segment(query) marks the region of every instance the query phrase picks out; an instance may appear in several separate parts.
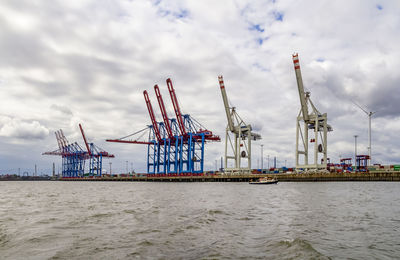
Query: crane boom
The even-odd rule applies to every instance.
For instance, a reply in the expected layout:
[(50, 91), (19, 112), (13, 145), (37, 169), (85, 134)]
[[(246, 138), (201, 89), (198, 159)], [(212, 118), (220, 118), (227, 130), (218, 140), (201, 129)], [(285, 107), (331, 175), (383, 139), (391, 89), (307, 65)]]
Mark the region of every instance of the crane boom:
[(166, 80), (169, 91), (174, 108), (176, 116), (178, 123), (179, 128), (182, 135), (187, 135), (186, 130), (184, 125), (182, 116), (178, 102), (175, 92), (173, 87), (172, 82), (170, 78), (169, 78)]
[(82, 127), (80, 123), (79, 126), (82, 136), (84, 140), (85, 145), (89, 154), (89, 156), (92, 156), (91, 149), (90, 151), (89, 145), (88, 143)]
[(61, 128), (58, 133), (59, 135), (60, 141), (62, 145), (63, 150), (64, 149), (69, 145), (68, 141), (65, 136)]
[(305, 94), (302, 78), (299, 61), (298, 54), (296, 53), (297, 54), (293, 54), (293, 60), (296, 76), (300, 100), (302, 113), (304, 121), (306, 122), (309, 120), (308, 105), (307, 107), (306, 96), (306, 92)]
[(167, 133), (170, 139), (171, 138), (172, 140), (173, 136), (171, 126), (169, 120), (164, 104), (158, 85), (155, 85), (154, 88), (157, 98), (161, 112), (164, 122)]
[(125, 143), (140, 144), (144, 144), (151, 145), (155, 143), (142, 141), (131, 140), (127, 140), (113, 139), (106, 139), (107, 142)]
[(155, 134), (158, 141), (161, 141), (161, 137), (160, 133), (156, 120), (152, 106), (147, 92), (146, 90), (143, 92), (146, 103), (148, 110), (152, 123), (154, 131)]
[(58, 146), (61, 151), (63, 150), (63, 145), (59, 135), (59, 132), (57, 131), (56, 130), (55, 135), (57, 140)]
[(229, 130), (232, 132), (234, 132), (234, 126), (232, 118), (230, 111), (229, 105), (226, 92), (225, 89), (223, 78), (223, 76), (221, 75), (219, 76), (218, 77), (219, 83), (223, 100), (225, 108), (226, 114), (227, 117)]

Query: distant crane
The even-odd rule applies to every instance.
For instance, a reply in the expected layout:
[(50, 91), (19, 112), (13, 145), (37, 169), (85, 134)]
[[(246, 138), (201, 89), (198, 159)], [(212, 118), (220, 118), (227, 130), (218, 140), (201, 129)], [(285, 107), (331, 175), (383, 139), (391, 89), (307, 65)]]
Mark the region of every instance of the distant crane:
[[(294, 67), (295, 71), (301, 107), (300, 111), (297, 117), (296, 132), (296, 150), (295, 154), (296, 158), (296, 169), (326, 169), (327, 165), (327, 132), (332, 131), (332, 127), (327, 122), (327, 113), (321, 114), (313, 104), (310, 98), (310, 92), (305, 92), (304, 90), (298, 55), (296, 52), (293, 56)], [(309, 143), (308, 145), (309, 130), (314, 130), (314, 135), (310, 142), (314, 144), (314, 161), (311, 165), (309, 162)], [(304, 164), (300, 164), (299, 159), (300, 155), (304, 155)], [(320, 152), (323, 157), (320, 164), (318, 164), (318, 156)], [(299, 150), (299, 145), (300, 137), (303, 150)], [(301, 121), (303, 124), (303, 133), (301, 129)], [(309, 112), (309, 104), (311, 108), (311, 112)], [(320, 136), (320, 139), (317, 137)]]
[(62, 130), (61, 129), (55, 132), (55, 134), (59, 149), (54, 151), (48, 152), (43, 153), (42, 155), (57, 155), (62, 157), (62, 177), (84, 177), (85, 161), (87, 158), (87, 153), (81, 148), (77, 142), (73, 143), (69, 143)]
[(87, 151), (84, 151), (81, 147), (77, 142), (69, 143), (62, 130), (61, 129), (55, 132), (56, 137), (59, 148), (58, 150), (43, 153), (43, 155), (58, 155), (62, 157), (62, 178), (77, 177), (85, 177), (85, 164), (86, 160), (89, 160), (89, 176), (101, 176), (102, 172), (102, 158), (105, 157), (112, 158), (115, 156), (103, 150), (92, 143), (88, 143), (81, 124), (78, 125), (80, 129), (84, 140)]
[(362, 107), (358, 104), (356, 102), (352, 101), (354, 105), (355, 104), (358, 107), (367, 115), (369, 120), (368, 137), (369, 143), (368, 148), (367, 146), (369, 158), (368, 165), (371, 165), (372, 163), (372, 154), (371, 137), (371, 119), (373, 115), (377, 113), (377, 111), (372, 112), (372, 111), (369, 112)]
[[(251, 132), (252, 128), (250, 124), (247, 125), (237, 113), (235, 107), (230, 107), (229, 105), (227, 96), (223, 79), (223, 76), (219, 76), (218, 78), (223, 101), (227, 118), (228, 123), (226, 128), (225, 149), (225, 173), (230, 174), (239, 174), (250, 173), (251, 169), (251, 141), (261, 139), (261, 135)], [(234, 168), (228, 168), (228, 160), (234, 160)], [(247, 166), (242, 165), (242, 158), (247, 159)], [(231, 153), (228, 154), (228, 142), (231, 148)], [(232, 140), (230, 134), (233, 134)], [(245, 142), (247, 139), (247, 143)]]

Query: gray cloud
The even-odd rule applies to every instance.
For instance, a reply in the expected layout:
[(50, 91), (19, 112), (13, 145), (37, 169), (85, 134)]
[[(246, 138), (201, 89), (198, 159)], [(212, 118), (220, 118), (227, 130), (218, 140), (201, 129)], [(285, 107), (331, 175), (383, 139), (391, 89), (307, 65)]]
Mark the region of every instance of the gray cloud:
[[(124, 169), (126, 160), (133, 161), (137, 169), (144, 171), (146, 147), (105, 143), (105, 138), (117, 138), (139, 130), (150, 123), (142, 92), (147, 88), (159, 121), (161, 118), (153, 89), (154, 84), (159, 84), (170, 118), (173, 112), (165, 81), (168, 76), (172, 78), (183, 111), (190, 114), (211, 130), (224, 137), (226, 120), (218, 85), (217, 75), (224, 74), (229, 99), (243, 118), (263, 135), (263, 139), (252, 146), (258, 154), (259, 144), (264, 144), (265, 153), (294, 163), (295, 119), (299, 110), (299, 104), (291, 54), (299, 51), (304, 84), (312, 93), (312, 100), (321, 112), (327, 112), (334, 131), (329, 136), (329, 154), (336, 161), (340, 155), (352, 155), (354, 133), (360, 135), (360, 150), (365, 152), (367, 118), (350, 102), (353, 100), (372, 110), (379, 111), (373, 119), (373, 141), (377, 161), (399, 162), (395, 130), (400, 128), (400, 113), (397, 69), (400, 64), (398, 47), (400, 23), (398, 19), (399, 6), (397, 1), (386, 1), (380, 10), (375, 4), (362, 1), (323, 1), (317, 6), (312, 0), (295, 3), (284, 1), (219, 2), (211, 1), (113, 1), (54, 1), (50, 3), (26, 1), (8, 1), (0, 6), (0, 80), (1, 111), (8, 119), (2, 123), (0, 145), (13, 153), (8, 155), (8, 168), (16, 168), (20, 163), (20, 151), (29, 150), (38, 154), (57, 148), (54, 135), (46, 136), (46, 132), (62, 128), (70, 140), (82, 142), (77, 123), (83, 123), (86, 132), (96, 144), (117, 155), (113, 162), (113, 170)], [(208, 144), (206, 167), (214, 169), (215, 161), (223, 154), (224, 144)], [(19, 142), (12, 150), (8, 141), (25, 137), (43, 140), (36, 144)], [(35, 160), (47, 165), (57, 159), (38, 156)], [(32, 165), (32, 160), (26, 159), (22, 163)]]
[(67, 115), (72, 116), (73, 114), (73, 113), (69, 108), (65, 106), (62, 106), (54, 104), (52, 106), (51, 104), (51, 109), (53, 109)]

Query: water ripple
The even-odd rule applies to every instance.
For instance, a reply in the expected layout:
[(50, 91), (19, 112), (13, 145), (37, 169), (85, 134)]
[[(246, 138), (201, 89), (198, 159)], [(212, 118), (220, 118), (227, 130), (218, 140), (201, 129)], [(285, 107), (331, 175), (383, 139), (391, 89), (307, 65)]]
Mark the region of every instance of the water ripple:
[(277, 186), (255, 188), (245, 183), (118, 183), (76, 182), (72, 183), (56, 182), (0, 182), (0, 249), (1, 259), (203, 259), (388, 259), (400, 257), (400, 247), (398, 241), (400, 206), (400, 190), (397, 183), (281, 183)]

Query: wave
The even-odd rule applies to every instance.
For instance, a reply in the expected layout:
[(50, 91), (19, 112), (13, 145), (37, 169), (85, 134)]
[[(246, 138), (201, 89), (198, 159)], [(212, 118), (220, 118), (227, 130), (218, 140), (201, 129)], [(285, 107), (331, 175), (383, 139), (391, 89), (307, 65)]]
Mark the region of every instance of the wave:
[(329, 257), (324, 255), (316, 250), (308, 241), (298, 238), (292, 240), (283, 240), (269, 246), (268, 254), (271, 254), (278, 259), (322, 259), (320, 260), (330, 259)]

